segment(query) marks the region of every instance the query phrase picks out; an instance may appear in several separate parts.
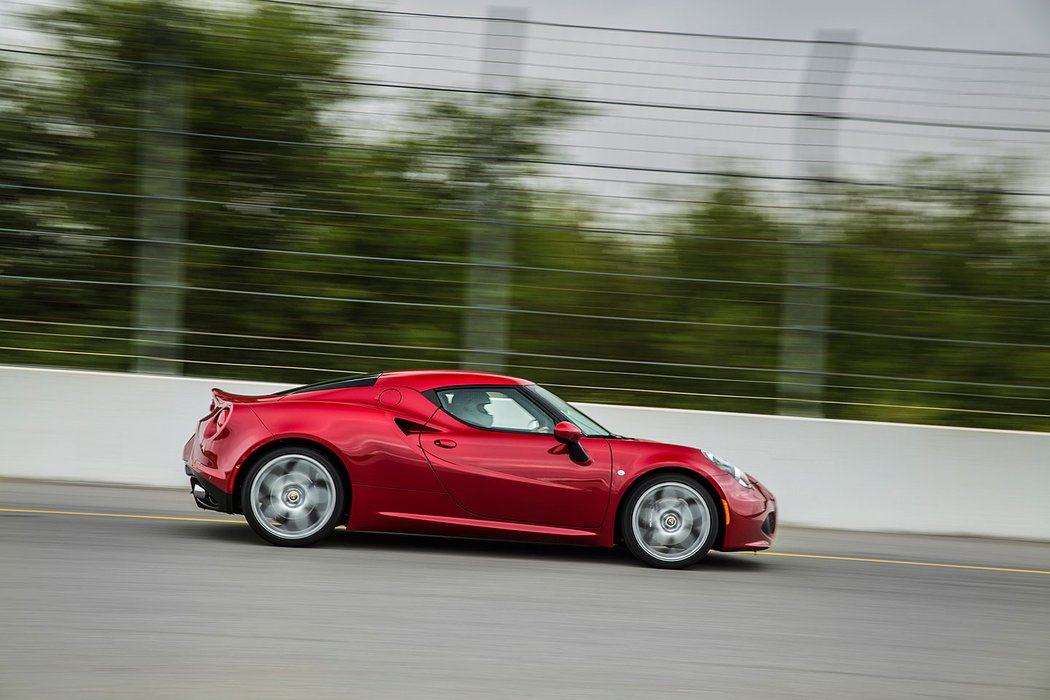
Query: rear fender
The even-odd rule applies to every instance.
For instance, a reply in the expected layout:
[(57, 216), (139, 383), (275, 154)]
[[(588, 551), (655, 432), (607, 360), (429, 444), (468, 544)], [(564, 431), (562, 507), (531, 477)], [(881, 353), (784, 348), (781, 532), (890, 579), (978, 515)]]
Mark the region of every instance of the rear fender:
[[(274, 438), (249, 405), (244, 404), (217, 402), (207, 416), (199, 421), (196, 431), (183, 448), (183, 458), (199, 475), (221, 490), (230, 493), (235, 475), (245, 456), (252, 453), (260, 445), (270, 441)], [(220, 426), (219, 416), (224, 413), (225, 417)]]
[[(398, 402), (390, 407), (379, 403), (379, 395), (391, 389), (377, 390), (374, 404), (369, 406), (287, 399), (278, 403), (253, 405), (260, 419), (272, 435), (272, 440), (303, 439), (319, 443), (335, 454), (346, 469), (351, 483), (369, 486), (427, 491), (444, 491), (419, 445), (418, 434), (411, 431), (408, 423), (396, 419), (407, 419), (413, 424), (426, 423), (426, 417), (421, 418), (417, 413), (404, 411)], [(393, 397), (388, 395), (384, 399), (392, 402)], [(400, 389), (402, 394), (412, 390)]]

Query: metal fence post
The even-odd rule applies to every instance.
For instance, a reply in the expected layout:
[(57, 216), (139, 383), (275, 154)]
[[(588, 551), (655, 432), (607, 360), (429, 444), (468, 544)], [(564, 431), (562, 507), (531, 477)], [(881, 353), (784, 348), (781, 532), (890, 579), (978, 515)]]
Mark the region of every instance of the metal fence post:
[(797, 175), (804, 179), (800, 199), (806, 206), (801, 220), (789, 228), (790, 245), (785, 246), (784, 269), (785, 292), (782, 299), (779, 363), (778, 412), (782, 414), (822, 417), (827, 353), (827, 287), (829, 276), (829, 262), (826, 244), (830, 235), (822, 215), (823, 197), (835, 175), (838, 106), (856, 42), (856, 32), (820, 30), (816, 34), (799, 97), (794, 161)]
[(178, 30), (172, 23), (174, 10), (167, 2), (157, 1), (150, 10), (149, 65), (144, 67), (144, 84), (141, 99), (141, 127), (139, 166), (138, 246), (136, 265), (137, 291), (134, 302), (136, 373), (181, 374), (181, 337), (183, 298), (183, 252), (181, 244), (184, 240), (185, 148), (181, 133), (185, 127), (186, 97), (185, 77), (181, 69), (161, 65), (178, 63)]
[[(499, 372), (503, 370), (508, 344), (508, 320), (506, 310), (512, 302), (509, 265), (513, 263), (513, 233), (502, 219), (510, 214), (506, 167), (500, 159), (505, 149), (499, 127), (490, 129), (487, 157), (479, 164), (474, 226), (471, 232), (469, 247), (470, 265), (467, 273), (466, 304), (469, 308), (464, 314), (462, 332), (464, 353), (461, 364), (464, 368)], [(491, 8), (486, 28), (481, 89), (487, 91), (512, 92), (516, 86), (524, 38), (526, 11), (522, 8)], [(496, 103), (494, 113), (507, 107), (497, 96), (489, 96), (490, 102)]]

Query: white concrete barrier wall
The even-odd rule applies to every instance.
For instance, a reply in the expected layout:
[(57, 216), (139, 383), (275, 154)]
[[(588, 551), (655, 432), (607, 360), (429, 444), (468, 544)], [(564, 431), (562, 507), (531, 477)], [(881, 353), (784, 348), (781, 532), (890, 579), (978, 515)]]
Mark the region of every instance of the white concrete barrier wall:
[(635, 436), (702, 447), (754, 474), (776, 494), (783, 523), (824, 528), (971, 535), (1050, 540), (1050, 434), (930, 426), (601, 405), (580, 406), (609, 429)]
[[(968, 429), (587, 404), (580, 406), (614, 432), (705, 448), (755, 474), (777, 494), (783, 523), (828, 528), (990, 536), (1050, 540), (1050, 434)], [(185, 486), (180, 457), (182, 445), (208, 407), (212, 385), (238, 393), (263, 394), (283, 388), (276, 384), (0, 366), (0, 439), (3, 445), (0, 476), (164, 486)]]
[(212, 387), (219, 386), (237, 394), (268, 394), (286, 387), (278, 384), (129, 374), (0, 366), (0, 441), (6, 454), (0, 458), (0, 476), (160, 486), (187, 486), (181, 458), (182, 447), (210, 406)]

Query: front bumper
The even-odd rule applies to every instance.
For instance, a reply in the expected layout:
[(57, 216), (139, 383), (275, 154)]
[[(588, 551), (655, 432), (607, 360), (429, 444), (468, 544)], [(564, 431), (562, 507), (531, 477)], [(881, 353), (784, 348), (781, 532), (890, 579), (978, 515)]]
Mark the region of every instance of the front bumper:
[(729, 510), (729, 522), (726, 528), (722, 551), (755, 551), (767, 549), (771, 546), (776, 533), (779, 514), (776, 499), (762, 484), (752, 478), (752, 483), (757, 495), (761, 496), (760, 502), (753, 499), (744, 504), (736, 504), (731, 500), (727, 502)]

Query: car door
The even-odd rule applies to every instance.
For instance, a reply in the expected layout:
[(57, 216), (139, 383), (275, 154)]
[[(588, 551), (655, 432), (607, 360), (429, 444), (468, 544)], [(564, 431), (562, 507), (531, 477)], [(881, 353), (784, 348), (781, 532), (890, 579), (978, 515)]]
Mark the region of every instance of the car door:
[(443, 389), (436, 392), (441, 407), (427, 424), (428, 432), (421, 433), (421, 446), (442, 483), (460, 506), (471, 513), (485, 518), (571, 527), (597, 527), (603, 522), (609, 498), (611, 475), (611, 448), (604, 438), (584, 438), (580, 441), (589, 458), (583, 463), (572, 461), (566, 446), (553, 437), (554, 418), (514, 386), (472, 387)]

